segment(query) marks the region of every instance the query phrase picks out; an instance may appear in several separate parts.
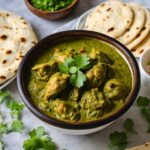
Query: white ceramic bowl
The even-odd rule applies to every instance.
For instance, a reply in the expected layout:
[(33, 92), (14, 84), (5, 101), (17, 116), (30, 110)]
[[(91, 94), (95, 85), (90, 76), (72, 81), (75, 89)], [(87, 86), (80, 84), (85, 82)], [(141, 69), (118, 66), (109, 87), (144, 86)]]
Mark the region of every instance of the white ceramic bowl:
[[(140, 59), (140, 63), (139, 61), (140, 65), (141, 75), (142, 86), (145, 87), (143, 92), (145, 92), (143, 93), (150, 96), (150, 91), (149, 93), (150, 85), (150, 74), (148, 74), (148, 69), (150, 69), (150, 65), (149, 68), (147, 64), (150, 60), (150, 49), (149, 49), (143, 53)], [(149, 71), (150, 73), (150, 70)]]

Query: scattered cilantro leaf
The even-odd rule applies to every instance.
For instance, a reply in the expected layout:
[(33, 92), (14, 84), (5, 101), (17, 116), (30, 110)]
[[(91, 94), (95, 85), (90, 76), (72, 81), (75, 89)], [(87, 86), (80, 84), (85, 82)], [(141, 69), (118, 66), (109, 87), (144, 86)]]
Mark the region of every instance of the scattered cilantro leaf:
[(9, 130), (6, 124), (2, 123), (0, 125), (0, 135), (7, 134)]
[(146, 97), (140, 96), (139, 96), (137, 100), (137, 105), (140, 107), (147, 107), (150, 103), (150, 99)]
[(116, 132), (111, 133), (109, 138), (110, 140), (110, 142), (109, 149), (114, 150), (115, 149), (120, 150), (124, 150), (126, 147), (128, 142), (127, 141), (127, 136), (125, 132), (120, 132), (114, 131)]
[(3, 123), (3, 117), (0, 113), (0, 124)]
[(11, 127), (11, 131), (18, 132), (20, 132), (21, 133), (24, 127), (23, 122), (20, 120), (16, 120), (12, 122)]
[(146, 64), (149, 66), (150, 66), (150, 61)]
[(147, 131), (150, 132), (150, 109), (148, 108), (149, 109), (143, 108), (142, 107), (141, 112), (142, 114), (148, 123), (149, 125), (149, 127)]
[(24, 105), (24, 104), (18, 102), (13, 100), (9, 101), (8, 100), (6, 104), (7, 106), (11, 111), (11, 115), (16, 118), (19, 118), (20, 115), (22, 110), (23, 110), (25, 106)]
[(56, 150), (56, 145), (46, 133), (44, 128), (43, 127), (39, 127), (36, 129), (34, 129), (29, 133), (30, 137), (29, 139), (25, 140), (23, 146), (24, 150), (40, 149), (45, 150)]
[(0, 104), (4, 102), (3, 101), (7, 98), (10, 97), (10, 93), (8, 91), (4, 91), (0, 90)]
[(34, 129), (29, 133), (30, 137), (37, 137), (41, 138), (45, 133), (45, 131), (44, 127), (41, 126), (36, 129)]
[(4, 145), (3, 141), (0, 141), (0, 150), (4, 150)]
[(124, 125), (125, 130), (130, 133), (136, 133), (137, 135), (137, 133), (134, 129), (134, 123), (132, 119), (129, 118), (125, 120)]
[(77, 55), (74, 57), (75, 61), (75, 63), (78, 69), (82, 69), (86, 68), (86, 66), (90, 64), (90, 58), (85, 54), (81, 54), (83, 55)]
[(83, 86), (85, 81), (86, 81), (86, 76), (82, 71), (82, 69), (86, 69), (89, 68), (90, 64), (90, 58), (85, 54), (80, 54), (82, 55), (77, 55), (73, 57), (75, 58), (67, 58), (64, 62), (59, 64), (59, 70), (64, 73), (68, 73), (72, 76), (70, 76), (70, 81), (71, 85), (72, 85), (79, 88)]

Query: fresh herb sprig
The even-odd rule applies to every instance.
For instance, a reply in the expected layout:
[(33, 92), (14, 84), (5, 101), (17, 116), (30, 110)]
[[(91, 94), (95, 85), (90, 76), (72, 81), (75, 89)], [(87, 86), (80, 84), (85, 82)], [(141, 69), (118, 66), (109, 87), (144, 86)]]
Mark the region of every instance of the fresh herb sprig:
[(109, 147), (110, 150), (124, 150), (126, 147), (128, 143), (128, 133), (132, 133), (137, 134), (137, 132), (134, 128), (134, 122), (131, 118), (127, 118), (124, 122), (123, 125), (124, 129), (125, 130), (121, 132), (115, 131), (114, 132), (110, 134), (109, 138), (110, 142)]
[(85, 54), (80, 54), (82, 55), (77, 55), (72, 58), (72, 57), (67, 58), (64, 62), (59, 64), (59, 70), (63, 73), (71, 74), (70, 75), (70, 84), (76, 87), (81, 88), (84, 84), (84, 83), (86, 80), (86, 76), (83, 72), (83, 70), (84, 70), (90, 67), (90, 58)]
[(11, 97), (11, 95), (8, 91), (4, 91), (0, 90), (0, 104), (2, 104), (5, 99), (6, 101), (6, 99)]
[(23, 144), (23, 146), (24, 150), (34, 150), (38, 149), (47, 150), (55, 150), (57, 149), (56, 145), (48, 135), (46, 134), (45, 129), (46, 128), (39, 126), (41, 127), (36, 128), (38, 129), (33, 129), (29, 134), (30, 138), (29, 136), (29, 139), (25, 140)]
[(110, 134), (109, 138), (111, 142), (109, 145), (109, 149), (112, 150), (116, 150), (114, 149), (120, 150), (124, 150), (126, 147), (128, 142), (127, 141), (127, 136), (126, 132), (122, 132), (114, 131), (114, 132)]
[(150, 132), (150, 107), (149, 109), (150, 103), (150, 99), (146, 97), (140, 96), (139, 97), (137, 100), (137, 106), (139, 107), (142, 114), (146, 120), (149, 126), (147, 131)]
[(124, 124), (124, 130), (125, 128), (126, 132), (130, 133), (134, 133), (137, 134), (137, 132), (134, 128), (134, 123), (132, 119), (128, 118), (127, 118), (124, 123), (123, 126)]
[(0, 103), (1, 105), (4, 101), (6, 105), (10, 110), (10, 112), (12, 119), (11, 125), (9, 128), (8, 124), (4, 123), (4, 120), (1, 114), (0, 115), (0, 135), (2, 136), (3, 134), (7, 134), (9, 132), (22, 132), (24, 125), (23, 127), (23, 123), (20, 118), (21, 118), (21, 114), (23, 109), (24, 109), (24, 104), (23, 104), (19, 102), (14, 100), (10, 92), (6, 91), (2, 91), (1, 89), (0, 94)]
[(4, 144), (2, 140), (0, 140), (0, 150), (4, 150)]

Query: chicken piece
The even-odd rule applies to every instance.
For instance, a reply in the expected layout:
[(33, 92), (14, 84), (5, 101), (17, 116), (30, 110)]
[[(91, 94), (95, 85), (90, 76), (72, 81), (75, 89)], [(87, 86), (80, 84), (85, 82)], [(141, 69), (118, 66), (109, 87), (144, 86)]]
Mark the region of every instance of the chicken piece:
[(53, 98), (61, 92), (66, 89), (68, 83), (69, 75), (67, 74), (65, 74), (58, 72), (54, 74), (50, 77), (50, 78), (45, 88), (45, 94), (44, 96), (46, 100), (47, 100), (51, 98)]
[(105, 82), (106, 78), (106, 67), (101, 64), (96, 64), (98, 65), (94, 65), (93, 68), (92, 67), (89, 71), (88, 70), (86, 74), (87, 80), (87, 86), (90, 88), (97, 88), (99, 87)]
[(32, 70), (36, 79), (39, 80), (44, 81), (48, 81), (50, 76), (57, 70), (57, 65), (56, 61), (52, 61), (54, 60), (50, 61), (51, 62), (35, 65), (32, 69)]
[(93, 89), (89, 91), (84, 92), (82, 96), (80, 101), (80, 105), (82, 113), (82, 116), (80, 116), (87, 119), (85, 120), (91, 120), (100, 118), (103, 115), (104, 111), (104, 110), (107, 106), (107, 104), (105, 100), (104, 99), (103, 93), (101, 92), (96, 88), (94, 89)]
[(75, 111), (77, 110), (73, 108), (75, 107), (73, 107), (68, 103), (65, 101), (61, 99), (56, 99), (56, 100), (49, 102), (51, 103), (50, 106), (52, 111), (54, 111), (54, 113), (55, 117), (59, 119), (72, 121), (76, 121), (80, 119), (80, 116), (79, 112)]
[(62, 51), (60, 50), (55, 52), (54, 56), (53, 56), (55, 60), (59, 63), (61, 63), (65, 61), (65, 59), (73, 56), (75, 52), (73, 49), (67, 49)]
[(106, 64), (111, 64), (112, 63), (109, 57), (104, 53), (97, 49), (92, 49), (89, 55), (91, 59), (93, 64), (97, 64), (95, 63), (100, 62)]
[(126, 92), (127, 94), (126, 90), (127, 91), (125, 86), (121, 80), (117, 79), (109, 79), (111, 80), (107, 81), (104, 87), (104, 88), (103, 92), (104, 90), (104, 95), (109, 99), (115, 99), (119, 100), (120, 99), (124, 99), (126, 96)]
[(103, 93), (101, 92), (96, 88), (94, 89), (92, 89), (88, 91), (84, 92), (81, 98), (80, 103), (81, 108), (86, 109), (93, 109), (95, 110), (100, 109), (104, 107), (105, 107), (106, 101), (104, 99)]
[(72, 91), (70, 91), (67, 99), (73, 101), (78, 101), (80, 94), (80, 89), (76, 87), (72, 87), (74, 88), (70, 90)]

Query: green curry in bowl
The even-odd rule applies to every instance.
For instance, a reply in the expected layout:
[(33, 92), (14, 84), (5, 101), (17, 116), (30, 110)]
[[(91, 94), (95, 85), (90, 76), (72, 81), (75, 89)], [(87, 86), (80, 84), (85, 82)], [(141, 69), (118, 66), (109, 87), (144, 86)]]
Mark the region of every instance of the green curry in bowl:
[(68, 41), (56, 44), (41, 55), (41, 57), (37, 59), (32, 67), (30, 72), (30, 76), (28, 86), (29, 93), (32, 100), (39, 109), (46, 114), (51, 117), (61, 120), (75, 122), (86, 122), (104, 118), (110, 115), (120, 109), (124, 105), (126, 97), (127, 97), (131, 89), (132, 83), (132, 79), (131, 72), (126, 62), (115, 49), (114, 47), (104, 42), (95, 39), (85, 38), (69, 40)]

